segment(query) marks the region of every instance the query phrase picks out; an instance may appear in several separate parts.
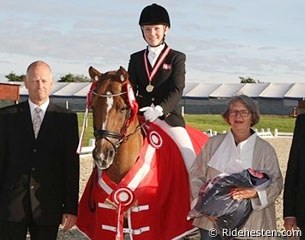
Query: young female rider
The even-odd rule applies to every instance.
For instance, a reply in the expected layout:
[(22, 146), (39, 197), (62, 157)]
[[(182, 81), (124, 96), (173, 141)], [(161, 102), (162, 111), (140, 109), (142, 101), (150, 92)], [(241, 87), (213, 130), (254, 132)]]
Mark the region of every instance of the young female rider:
[(134, 53), (130, 57), (129, 66), (128, 70), (140, 109), (146, 120), (155, 123), (171, 136), (178, 146), (181, 152), (187, 169), (189, 169), (195, 158), (195, 152), (190, 138), (185, 128), (185, 123), (179, 106), (179, 102), (182, 97), (183, 90), (185, 86), (185, 54), (171, 49), (165, 42), (165, 37), (169, 30), (170, 26), (170, 19), (167, 10), (163, 7), (156, 4), (152, 4), (143, 9), (140, 16), (139, 23), (142, 33), (144, 39), (148, 45), (144, 50)]

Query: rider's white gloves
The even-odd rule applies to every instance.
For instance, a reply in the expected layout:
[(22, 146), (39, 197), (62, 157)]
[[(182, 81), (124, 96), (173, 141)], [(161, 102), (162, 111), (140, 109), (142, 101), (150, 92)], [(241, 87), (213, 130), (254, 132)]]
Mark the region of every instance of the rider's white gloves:
[(145, 113), (143, 113), (143, 114), (146, 121), (152, 122), (156, 120), (159, 117), (163, 115), (163, 108), (161, 106), (157, 105), (158, 106), (144, 107), (138, 110)]

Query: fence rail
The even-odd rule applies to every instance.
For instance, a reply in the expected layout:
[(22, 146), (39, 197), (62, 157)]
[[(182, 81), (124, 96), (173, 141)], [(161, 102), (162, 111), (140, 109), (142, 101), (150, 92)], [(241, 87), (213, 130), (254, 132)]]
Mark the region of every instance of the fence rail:
[[(293, 137), (293, 133), (289, 132), (281, 132), (277, 129), (274, 129), (273, 133), (270, 129), (270, 128), (265, 129), (267, 130), (263, 129), (257, 130), (259, 129), (253, 129), (256, 131), (257, 135), (263, 138), (291, 138)], [(95, 143), (95, 139), (90, 139), (89, 142), (88, 146), (86, 146), (82, 147), (80, 155), (88, 154), (91, 154), (93, 149), (94, 149)], [(213, 136), (219, 134), (224, 134), (227, 132), (225, 131), (221, 132), (223, 133), (219, 133), (216, 131), (211, 130), (213, 129), (208, 129), (205, 133), (210, 136)]]
[[(259, 129), (261, 130), (255, 129), (254, 130), (256, 131), (257, 135), (263, 138), (281, 138), (279, 137), (285, 138), (289, 138), (293, 137), (293, 133), (289, 132), (281, 132), (277, 129), (274, 129), (273, 133), (270, 129), (270, 128), (265, 129), (267, 130), (263, 129)], [(213, 129), (208, 129), (208, 130), (204, 132), (206, 133), (210, 136), (213, 136), (219, 134), (223, 134), (227, 132), (225, 131), (221, 132), (223, 133), (219, 133), (216, 131), (211, 130)]]

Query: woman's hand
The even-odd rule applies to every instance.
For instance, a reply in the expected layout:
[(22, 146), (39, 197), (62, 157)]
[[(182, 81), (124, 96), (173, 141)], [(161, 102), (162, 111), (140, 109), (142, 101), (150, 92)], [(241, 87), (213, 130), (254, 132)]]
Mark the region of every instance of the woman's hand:
[(231, 191), (231, 195), (234, 200), (241, 200), (245, 199), (256, 198), (258, 196), (257, 191), (251, 188), (235, 188)]

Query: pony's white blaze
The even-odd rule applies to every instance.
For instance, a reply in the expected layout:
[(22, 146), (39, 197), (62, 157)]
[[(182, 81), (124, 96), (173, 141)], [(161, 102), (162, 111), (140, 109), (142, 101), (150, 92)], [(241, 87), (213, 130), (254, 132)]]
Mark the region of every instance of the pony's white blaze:
[[(102, 129), (105, 130), (109, 119), (109, 112), (113, 106), (113, 101), (114, 103), (112, 93), (108, 91), (109, 92), (106, 92), (107, 97), (106, 100), (106, 116), (105, 120), (102, 125)], [(101, 151), (100, 157), (103, 159), (106, 157), (104, 155)], [(103, 138), (101, 142), (103, 144), (105, 140)]]
[(113, 98), (113, 94), (111, 92), (107, 92), (106, 95), (107, 95), (106, 102), (106, 108), (107, 106), (106, 113), (107, 111), (106, 116), (106, 118), (104, 123), (103, 124), (102, 128), (105, 129), (107, 125), (108, 122), (109, 112), (113, 106), (113, 102), (114, 102)]

